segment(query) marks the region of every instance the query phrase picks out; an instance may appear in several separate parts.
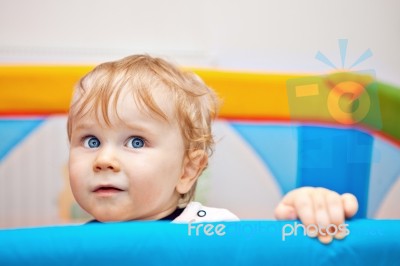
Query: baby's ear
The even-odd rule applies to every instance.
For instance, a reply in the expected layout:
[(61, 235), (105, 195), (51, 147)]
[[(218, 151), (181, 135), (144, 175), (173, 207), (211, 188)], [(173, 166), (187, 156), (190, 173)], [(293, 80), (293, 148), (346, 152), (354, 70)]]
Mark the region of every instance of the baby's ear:
[(192, 152), (184, 159), (183, 168), (182, 174), (177, 184), (176, 189), (180, 194), (184, 194), (188, 192), (196, 181), (200, 175), (202, 171), (206, 166), (208, 162), (208, 156), (206, 152), (202, 150), (197, 150)]

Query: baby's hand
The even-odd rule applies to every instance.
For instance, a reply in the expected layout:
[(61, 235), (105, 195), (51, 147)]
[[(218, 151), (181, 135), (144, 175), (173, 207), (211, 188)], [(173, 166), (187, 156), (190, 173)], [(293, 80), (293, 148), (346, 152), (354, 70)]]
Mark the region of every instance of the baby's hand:
[[(355, 196), (349, 193), (341, 195), (333, 191), (324, 188), (302, 187), (291, 191), (285, 195), (275, 210), (275, 215), (278, 220), (290, 220), (299, 219), (306, 227), (311, 224), (324, 227), (321, 228), (326, 228), (328, 225), (333, 224), (337, 226), (344, 223), (345, 219), (353, 216), (358, 211), (358, 202)], [(322, 243), (329, 244), (332, 240), (332, 236), (325, 233), (325, 235), (318, 234), (318, 238)], [(336, 239), (341, 239), (345, 237), (345, 233), (340, 231), (335, 236)]]

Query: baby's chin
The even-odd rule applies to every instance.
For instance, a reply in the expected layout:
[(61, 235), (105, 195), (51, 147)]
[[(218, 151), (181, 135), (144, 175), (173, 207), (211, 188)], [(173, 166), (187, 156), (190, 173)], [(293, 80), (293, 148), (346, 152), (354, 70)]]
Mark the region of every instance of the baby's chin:
[(99, 217), (93, 216), (95, 217), (93, 218), (102, 223), (107, 223), (120, 222), (124, 222), (136, 220), (135, 218), (121, 218), (117, 216), (97, 216)]
[(97, 220), (97, 221), (105, 223), (108, 222), (121, 222), (125, 221), (136, 220), (136, 217), (132, 216), (127, 216), (125, 211), (124, 213), (110, 211), (106, 211), (102, 210), (104, 211), (95, 211), (90, 214)]
[(176, 209), (170, 208), (164, 208), (165, 210), (160, 211), (158, 210), (148, 211), (140, 209), (140, 210), (133, 208), (114, 208), (114, 206), (96, 206), (96, 207), (86, 211), (94, 217), (97, 221), (105, 223), (110, 222), (119, 222), (139, 220), (145, 221), (149, 221), (158, 220), (172, 213)]
[(127, 221), (129, 220), (122, 219), (118, 217), (112, 216), (94, 216), (94, 218), (98, 221), (103, 223), (112, 222), (120, 222)]

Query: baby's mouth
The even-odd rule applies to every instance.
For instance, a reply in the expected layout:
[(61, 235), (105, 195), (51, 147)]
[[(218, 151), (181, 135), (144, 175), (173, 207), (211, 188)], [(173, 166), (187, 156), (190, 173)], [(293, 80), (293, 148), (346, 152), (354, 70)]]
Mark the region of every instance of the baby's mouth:
[(102, 195), (109, 195), (124, 191), (124, 190), (114, 186), (110, 185), (100, 185), (102, 186), (97, 186), (93, 191), (94, 193)]

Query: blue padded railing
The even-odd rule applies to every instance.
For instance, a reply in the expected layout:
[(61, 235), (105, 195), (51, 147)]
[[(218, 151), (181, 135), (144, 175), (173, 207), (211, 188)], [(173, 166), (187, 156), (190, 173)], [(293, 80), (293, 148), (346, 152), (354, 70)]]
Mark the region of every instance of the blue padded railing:
[[(400, 220), (356, 220), (348, 222), (349, 234), (346, 239), (333, 241), (330, 245), (321, 244), (317, 239), (305, 237), (299, 230), (297, 236), (288, 234), (298, 221), (250, 221), (218, 223), (209, 224), (205, 233), (204, 228), (208, 224), (203, 224), (197, 232), (196, 224), (173, 224), (166, 222), (135, 222), (104, 224), (90, 224), (79, 226), (67, 226), (0, 230), (0, 265), (148, 265), (339, 265), (400, 265)], [(287, 233), (284, 241), (282, 230)]]

